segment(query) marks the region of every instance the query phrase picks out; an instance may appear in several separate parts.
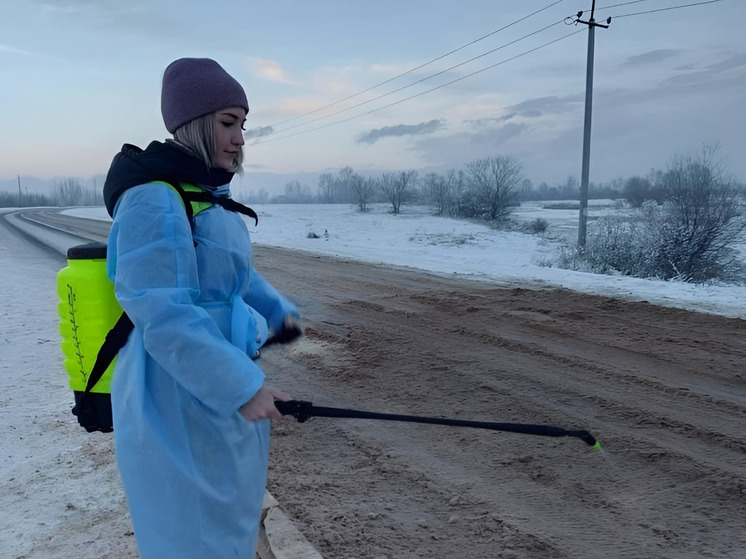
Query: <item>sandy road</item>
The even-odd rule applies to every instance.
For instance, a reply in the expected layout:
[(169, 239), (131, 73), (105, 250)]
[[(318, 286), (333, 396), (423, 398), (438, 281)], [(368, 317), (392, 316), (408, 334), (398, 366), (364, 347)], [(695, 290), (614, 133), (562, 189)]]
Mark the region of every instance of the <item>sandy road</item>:
[(258, 247), (255, 265), (281, 289), (295, 295), (306, 320), (307, 338), (290, 348), (265, 351), (264, 363), (275, 384), (318, 405), (484, 420), (556, 424), (568, 428), (587, 428), (602, 441), (605, 450), (596, 453), (578, 439), (557, 439), (465, 429), (373, 421), (318, 418), (302, 425), (289, 420), (275, 427), (269, 488), (325, 558), (494, 557), (578, 558), (583, 557), (745, 557), (746, 546), (746, 325), (744, 321), (562, 291), (503, 289), (483, 283), (437, 277), (421, 273)]

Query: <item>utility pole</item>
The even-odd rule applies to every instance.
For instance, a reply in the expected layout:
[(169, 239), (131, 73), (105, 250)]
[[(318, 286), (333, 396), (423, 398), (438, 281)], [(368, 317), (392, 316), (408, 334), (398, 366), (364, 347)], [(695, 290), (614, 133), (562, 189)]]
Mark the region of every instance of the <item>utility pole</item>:
[(578, 12), (576, 22), (588, 25), (588, 41), (585, 106), (583, 150), (580, 196), (580, 206), (578, 236), (578, 247), (582, 249), (586, 243), (588, 196), (589, 182), (590, 148), (592, 109), (593, 79), (595, 27), (608, 28), (612, 18), (608, 18), (605, 25), (596, 23), (594, 19), (595, 11), (595, 0), (593, 0), (589, 21), (581, 21), (583, 11)]
[(17, 175), (18, 179), (18, 183), (19, 199), (19, 207), (22, 207), (22, 197), (21, 184), (20, 175)]

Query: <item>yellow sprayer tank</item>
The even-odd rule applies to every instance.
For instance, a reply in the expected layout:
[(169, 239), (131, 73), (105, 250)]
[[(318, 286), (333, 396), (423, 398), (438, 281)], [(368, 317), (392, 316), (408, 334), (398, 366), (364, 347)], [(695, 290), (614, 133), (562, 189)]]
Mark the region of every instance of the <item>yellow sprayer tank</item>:
[[(99, 350), (107, 334), (123, 312), (115, 298), (113, 284), (108, 278), (106, 272), (106, 243), (91, 243), (72, 247), (67, 252), (67, 265), (57, 275), (58, 308), (60, 319), (61, 346), (64, 357), (64, 367), (67, 373), (69, 386), (74, 392), (77, 406), (84, 392)], [(111, 431), (110, 385), (115, 363), (113, 361), (88, 395), (103, 415), (102, 424), (97, 430)]]

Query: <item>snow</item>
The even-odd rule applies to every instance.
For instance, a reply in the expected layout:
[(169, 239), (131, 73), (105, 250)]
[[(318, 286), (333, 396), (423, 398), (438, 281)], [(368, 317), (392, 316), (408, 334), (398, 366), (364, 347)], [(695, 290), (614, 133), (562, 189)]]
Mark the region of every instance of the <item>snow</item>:
[[(260, 218), (255, 228), (253, 220), (247, 219), (254, 243), (319, 253), (370, 262), (417, 268), (431, 272), (506, 285), (539, 288), (562, 288), (588, 293), (738, 318), (746, 318), (746, 286), (722, 285), (700, 285), (578, 272), (547, 266), (555, 257), (559, 248), (558, 236), (577, 238), (578, 209), (546, 209), (543, 202), (524, 203), (514, 212), (517, 221), (532, 221), (540, 217), (549, 223), (547, 237), (495, 230), (486, 225), (435, 216), (429, 208), (404, 206), (400, 214), (391, 214), (391, 205), (375, 204), (365, 214), (348, 205), (251, 205)], [(589, 220), (614, 211), (612, 201), (592, 199), (589, 203)], [(106, 220), (110, 219), (103, 208), (85, 208), (66, 212), (78, 216)], [(566, 207), (570, 203), (552, 202), (548, 206)], [(309, 233), (315, 234), (320, 238), (309, 238)]]
[[(134, 539), (124, 537), (129, 529), (123, 495), (115, 467), (110, 457), (112, 450), (111, 440), (102, 434), (88, 435), (78, 426), (70, 412), (72, 398), (63, 369), (57, 325), (59, 320), (56, 307), (55, 275), (62, 262), (8, 234), (0, 227), (0, 334), (0, 475), (2, 482), (0, 493), (0, 558), (130, 557), (125, 554), (113, 553), (111, 530), (123, 541)], [(106, 541), (98, 542), (104, 530)], [(81, 525), (90, 528), (82, 532)]]
[[(0, 433), (3, 441), (0, 461), (3, 506), (0, 510), (0, 557), (46, 558), (51, 557), (133, 557), (134, 542), (129, 527), (124, 498), (112, 459), (111, 436), (84, 433), (70, 414), (72, 395), (66, 385), (59, 343), (55, 276), (62, 262), (10, 235), (0, 245)], [(551, 225), (547, 237), (494, 230), (488, 226), (429, 215), (425, 208), (404, 207), (401, 215), (392, 215), (386, 205), (375, 205), (365, 214), (348, 205), (256, 205), (259, 225), (247, 220), (255, 243), (295, 249), (378, 263), (417, 268), (437, 273), (506, 285), (538, 288), (557, 287), (744, 319), (746, 315), (746, 286), (697, 285), (575, 272), (542, 265), (552, 260), (559, 246), (554, 236), (564, 231), (571, 234), (577, 226), (577, 210), (543, 210), (538, 203), (517, 208), (516, 217), (523, 220), (546, 218)], [(103, 208), (83, 208), (64, 212), (96, 219), (109, 220)], [(610, 211), (608, 204), (591, 207), (591, 216)], [(73, 240), (52, 236), (60, 243), (70, 246)]]

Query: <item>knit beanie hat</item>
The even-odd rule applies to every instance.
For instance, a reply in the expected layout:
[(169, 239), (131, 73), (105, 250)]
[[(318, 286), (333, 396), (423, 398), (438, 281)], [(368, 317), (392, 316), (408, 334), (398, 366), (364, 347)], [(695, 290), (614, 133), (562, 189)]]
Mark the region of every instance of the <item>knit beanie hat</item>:
[(166, 69), (163, 77), (161, 101), (161, 111), (167, 129), (171, 134), (187, 122), (215, 111), (231, 107), (241, 107), (249, 111), (246, 95), (241, 85), (232, 77), (214, 60), (205, 58), (182, 58), (171, 63)]

